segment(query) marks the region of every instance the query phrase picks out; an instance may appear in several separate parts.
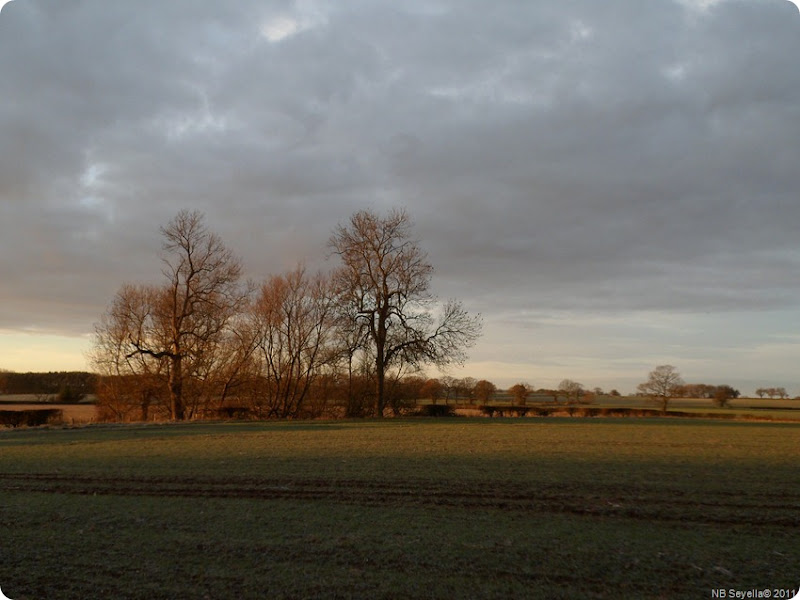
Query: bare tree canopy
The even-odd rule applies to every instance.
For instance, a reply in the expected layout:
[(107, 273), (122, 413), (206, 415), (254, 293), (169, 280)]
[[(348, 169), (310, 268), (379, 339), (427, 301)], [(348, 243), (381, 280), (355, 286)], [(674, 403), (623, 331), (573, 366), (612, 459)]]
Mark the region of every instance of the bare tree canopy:
[(284, 418), (297, 416), (312, 385), (324, 366), (333, 362), (336, 350), (333, 343), (333, 307), (329, 279), (321, 274), (309, 276), (302, 265), (283, 275), (273, 276), (263, 283), (249, 312), (248, 319), (252, 329), (254, 344), (253, 364), (259, 377), (264, 381), (263, 400), (267, 405), (267, 416)]
[(650, 372), (646, 382), (639, 384), (638, 390), (647, 395), (660, 404), (663, 412), (666, 412), (670, 400), (678, 395), (681, 388), (684, 384), (683, 380), (675, 367), (671, 365), (660, 365)]
[(163, 236), (162, 253), (164, 284), (157, 286), (123, 286), (96, 330), (95, 364), (102, 367), (102, 373), (166, 374), (169, 396), (169, 413), (172, 420), (182, 420), (192, 415), (201, 391), (198, 386), (218, 375), (220, 366), (226, 363), (222, 349), (229, 334), (228, 326), (247, 300), (248, 292), (240, 283), (242, 269), (240, 261), (224, 244), (219, 236), (207, 229), (203, 214), (197, 211), (180, 211), (161, 232)]
[(416, 366), (426, 362), (441, 366), (465, 361), (467, 348), (474, 344), (481, 332), (481, 316), (470, 316), (458, 301), (450, 300), (443, 305), (441, 317), (436, 322), (432, 313), (438, 302), (429, 290), (433, 268), (419, 244), (412, 236), (412, 222), (404, 210), (392, 210), (384, 218), (367, 209), (354, 214), (347, 224), (336, 227), (329, 244), (335, 254), (339, 255), (343, 264), (334, 275), (335, 286), (344, 323), (360, 338), (374, 359), (376, 382), (375, 415), (382, 415), (385, 405), (385, 377), (388, 369), (406, 364)]
[(487, 380), (480, 380), (475, 384), (474, 392), (475, 400), (481, 404), (487, 404), (495, 395), (497, 391), (495, 384)]
[(532, 386), (524, 382), (520, 382), (512, 386), (508, 389), (508, 392), (511, 396), (516, 404), (525, 405), (528, 397), (532, 391)]
[(569, 379), (563, 379), (558, 386), (558, 390), (564, 393), (567, 398), (567, 402), (580, 402), (580, 397), (584, 391), (583, 384)]

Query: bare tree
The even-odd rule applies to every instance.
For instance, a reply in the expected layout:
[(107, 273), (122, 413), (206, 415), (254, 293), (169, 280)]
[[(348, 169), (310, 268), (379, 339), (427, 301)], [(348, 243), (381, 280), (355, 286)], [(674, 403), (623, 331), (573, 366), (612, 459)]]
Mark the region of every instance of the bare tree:
[(496, 385), (487, 380), (480, 380), (475, 384), (474, 391), (474, 395), (477, 402), (481, 404), (487, 404), (494, 396), (497, 390)]
[(718, 385), (714, 387), (714, 391), (712, 399), (715, 405), (719, 407), (724, 407), (729, 406), (729, 401), (739, 397), (740, 393), (739, 391), (728, 385)]
[(168, 365), (166, 359), (132, 352), (131, 339), (143, 339), (156, 337), (158, 325), (153, 313), (158, 293), (157, 287), (125, 284), (119, 289), (108, 309), (95, 326), (94, 345), (89, 357), (95, 372), (101, 375), (97, 391), (97, 404), (98, 417), (102, 420), (148, 420), (152, 409), (164, 410), (166, 385)]
[(331, 363), (334, 359), (331, 340), (334, 332), (332, 328), (333, 306), (329, 280), (322, 275), (308, 276), (303, 266), (299, 266), (284, 275), (273, 276), (263, 284), (251, 310), (251, 321), (255, 336), (255, 351), (254, 358), (265, 387), (264, 394), (269, 406), (269, 416), (283, 418), (297, 416), (307, 395), (323, 366)]
[(583, 385), (580, 383), (569, 379), (565, 379), (560, 382), (558, 389), (565, 394), (567, 398), (567, 402), (573, 402), (578, 403), (580, 400), (580, 396), (584, 393)]
[(477, 380), (471, 377), (463, 377), (465, 378), (452, 379), (451, 384), (452, 396), (456, 399), (466, 400), (471, 404), (475, 399), (476, 386), (478, 382)]
[(438, 400), (445, 396), (445, 387), (439, 379), (435, 378), (429, 378), (424, 382), (419, 391), (420, 397), (423, 398), (427, 398), (431, 400), (433, 404), (436, 404)]
[(393, 210), (384, 218), (367, 209), (354, 214), (347, 225), (339, 225), (328, 242), (334, 253), (340, 255), (343, 265), (335, 274), (335, 285), (342, 313), (347, 316), (351, 328), (360, 333), (366, 350), (372, 356), (375, 367), (376, 391), (374, 414), (382, 417), (386, 403), (385, 386), (387, 370), (405, 365), (418, 366), (424, 363), (432, 363), (442, 367), (454, 362), (459, 363), (466, 359), (465, 350), (478, 339), (481, 329), (480, 317), (469, 316), (460, 303), (452, 300), (445, 303), (439, 321), (435, 322), (431, 311), (438, 303), (429, 290), (433, 269), (418, 242), (411, 237), (411, 220), (405, 211)]
[(670, 400), (676, 396), (679, 392), (684, 383), (676, 368), (671, 365), (660, 365), (650, 372), (647, 381), (638, 385), (638, 390), (658, 402), (661, 406), (662, 412), (666, 413), (667, 408)]
[[(120, 302), (113, 306), (100, 328), (106, 335), (98, 337), (98, 360), (138, 360), (140, 365), (158, 365), (159, 372), (166, 372), (170, 419), (181, 420), (195, 415), (206, 387), (219, 373), (224, 339), (230, 334), (229, 325), (247, 301), (249, 290), (240, 283), (242, 269), (239, 259), (224, 245), (219, 236), (207, 229), (202, 213), (195, 211), (180, 211), (162, 231), (163, 239), (162, 273), (166, 281), (162, 286), (139, 286), (137, 295), (122, 289), (118, 297)], [(103, 359), (109, 343), (121, 345)], [(126, 305), (123, 300), (128, 296), (136, 302)]]
[(511, 395), (515, 403), (519, 405), (525, 405), (528, 397), (532, 391), (532, 387), (526, 383), (518, 383), (508, 389), (509, 394)]

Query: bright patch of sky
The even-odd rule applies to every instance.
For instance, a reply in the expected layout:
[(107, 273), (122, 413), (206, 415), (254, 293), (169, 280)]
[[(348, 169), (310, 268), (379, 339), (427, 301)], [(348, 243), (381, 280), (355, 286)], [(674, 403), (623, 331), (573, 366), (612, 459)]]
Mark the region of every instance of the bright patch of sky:
[(324, 24), (327, 20), (325, 14), (315, 3), (307, 1), (295, 1), (293, 5), (293, 10), (289, 13), (279, 14), (267, 17), (263, 22), (260, 29), (262, 36), (272, 43), (277, 43), (288, 39), (302, 32)]
[(91, 369), (85, 357), (91, 348), (91, 341), (88, 336), (74, 337), (47, 334), (8, 332), (0, 332), (0, 355), (2, 362), (0, 368), (17, 372), (42, 371), (85, 371)]

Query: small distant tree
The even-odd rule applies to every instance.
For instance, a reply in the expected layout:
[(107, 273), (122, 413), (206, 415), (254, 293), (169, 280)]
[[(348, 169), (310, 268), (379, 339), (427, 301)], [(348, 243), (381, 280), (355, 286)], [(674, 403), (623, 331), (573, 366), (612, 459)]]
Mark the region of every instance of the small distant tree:
[(759, 388), (755, 390), (756, 396), (757, 394), (759, 398), (763, 398), (767, 393), (767, 390), (764, 388)]
[(75, 403), (79, 402), (85, 398), (85, 394), (75, 389), (68, 383), (64, 383), (60, 388), (56, 397), (56, 401), (62, 403)]
[(436, 404), (438, 400), (445, 396), (445, 391), (444, 386), (439, 379), (432, 378), (425, 381), (420, 388), (420, 397), (430, 399), (433, 404)]
[(395, 416), (399, 416), (416, 406), (417, 399), (422, 396), (421, 390), (426, 381), (424, 378), (414, 375), (405, 375), (399, 374), (387, 380), (386, 384), (387, 402)]
[(739, 398), (740, 392), (728, 385), (715, 386), (714, 394), (712, 399), (715, 405), (719, 407), (724, 407), (729, 405), (729, 400)]
[(788, 394), (786, 389), (783, 387), (779, 387), (775, 388), (775, 395), (782, 399), (788, 398)]
[(477, 402), (481, 404), (487, 404), (494, 396), (496, 392), (496, 386), (491, 382), (487, 380), (480, 380), (475, 384), (474, 391), (474, 396)]
[(460, 398), (468, 401), (472, 403), (476, 397), (475, 393), (475, 389), (478, 382), (473, 377), (466, 377), (464, 378), (452, 380), (452, 396), (455, 398)]
[(615, 389), (612, 389), (609, 393), (610, 396), (616, 397), (620, 397), (621, 395), (619, 391)]
[(442, 398), (445, 400), (446, 404), (448, 400), (455, 397), (456, 393), (456, 385), (457, 379), (449, 375), (445, 375), (438, 379), (442, 387)]
[(567, 397), (567, 401), (578, 403), (583, 392), (583, 385), (578, 382), (569, 379), (565, 379), (560, 382), (558, 389)]
[(675, 367), (671, 365), (660, 365), (650, 372), (646, 382), (639, 384), (637, 389), (643, 394), (649, 397), (660, 404), (662, 412), (666, 413), (668, 405), (672, 398), (677, 397), (680, 387), (685, 384), (680, 375)]
[(508, 389), (508, 392), (511, 396), (516, 404), (521, 405), (525, 405), (528, 397), (532, 391), (532, 387), (526, 383), (518, 383)]

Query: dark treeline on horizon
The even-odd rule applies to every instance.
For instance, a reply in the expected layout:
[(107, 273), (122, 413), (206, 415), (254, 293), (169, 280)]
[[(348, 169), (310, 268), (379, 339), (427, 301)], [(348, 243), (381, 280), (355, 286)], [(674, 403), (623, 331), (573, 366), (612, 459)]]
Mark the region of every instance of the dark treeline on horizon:
[(79, 400), (89, 394), (93, 394), (95, 389), (97, 377), (94, 373), (78, 371), (44, 372), (33, 372), (19, 373), (11, 371), (0, 371), (0, 394), (31, 394), (51, 396), (59, 396), (66, 401), (74, 401)]

